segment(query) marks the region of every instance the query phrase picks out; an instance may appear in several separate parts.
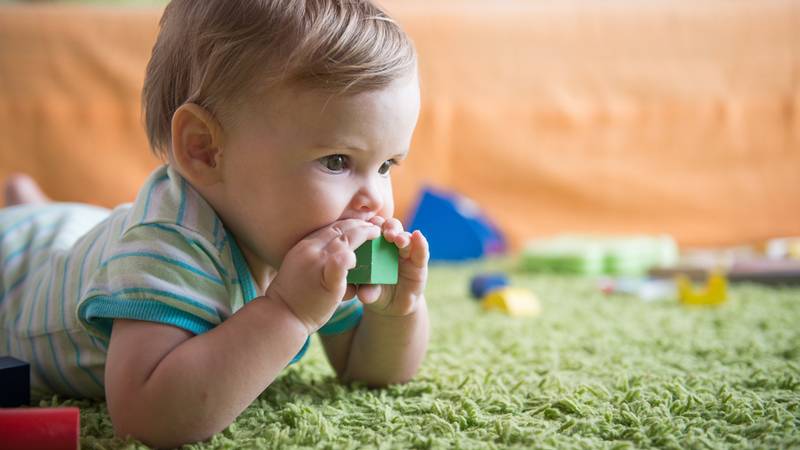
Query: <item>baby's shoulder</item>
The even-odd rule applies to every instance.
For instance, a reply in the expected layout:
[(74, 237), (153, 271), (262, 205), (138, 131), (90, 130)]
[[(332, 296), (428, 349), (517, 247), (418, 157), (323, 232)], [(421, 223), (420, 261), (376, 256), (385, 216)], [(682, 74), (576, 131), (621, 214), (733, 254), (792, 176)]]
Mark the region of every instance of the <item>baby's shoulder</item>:
[(120, 238), (126, 244), (135, 243), (143, 245), (150, 243), (157, 243), (163, 246), (179, 248), (191, 247), (216, 256), (221, 256), (225, 252), (228, 240), (225, 228), (214, 210), (196, 190), (172, 168), (165, 166), (155, 171), (144, 185), (129, 211)]
[(212, 234), (174, 223), (147, 222), (134, 225), (126, 228), (119, 240), (119, 246), (126, 248), (132, 247), (157, 250), (158, 252), (167, 253), (181, 252), (188, 257), (195, 255), (218, 260), (223, 259), (226, 245), (225, 239), (220, 240)]

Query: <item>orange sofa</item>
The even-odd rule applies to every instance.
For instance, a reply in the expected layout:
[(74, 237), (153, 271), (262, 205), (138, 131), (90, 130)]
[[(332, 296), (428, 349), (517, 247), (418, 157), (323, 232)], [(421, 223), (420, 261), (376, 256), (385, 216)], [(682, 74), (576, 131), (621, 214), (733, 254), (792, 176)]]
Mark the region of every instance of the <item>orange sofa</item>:
[[(436, 0), (395, 0), (383, 2), (413, 37), (419, 52), (423, 107), (409, 160), (395, 173), (399, 218), (408, 215), (420, 187), (426, 184), (461, 192), (478, 202), (518, 248), (528, 238), (564, 232), (634, 233), (670, 233), (686, 246), (749, 243), (776, 236), (800, 234), (800, 2), (789, 0), (709, 0), (704, 2), (612, 0), (603, 2)], [(159, 163), (149, 152), (140, 118), (139, 99), (144, 69), (157, 29), (161, 8), (36, 5), (2, 5), (0, 17), (0, 180), (13, 171), (31, 172), (54, 199), (111, 205), (132, 200), (146, 175)]]

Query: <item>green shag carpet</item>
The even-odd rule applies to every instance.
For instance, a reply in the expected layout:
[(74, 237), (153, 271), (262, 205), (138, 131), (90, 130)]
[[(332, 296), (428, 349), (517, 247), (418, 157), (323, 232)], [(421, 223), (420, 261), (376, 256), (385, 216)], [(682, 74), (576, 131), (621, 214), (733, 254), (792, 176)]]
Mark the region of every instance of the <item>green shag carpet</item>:
[[(291, 367), (225, 431), (204, 442), (186, 448), (543, 448), (800, 448), (800, 289), (776, 289), (749, 285), (733, 286), (725, 306), (708, 309), (685, 308), (674, 302), (644, 303), (634, 298), (602, 295), (590, 279), (512, 274), (513, 284), (533, 290), (540, 297), (545, 312), (536, 319), (519, 319), (482, 311), (466, 292), (470, 277), (483, 265), (433, 267), (427, 292), (432, 318), (432, 339), (427, 359), (414, 382), (379, 390), (337, 384), (317, 342), (303, 361)], [(139, 442), (114, 439), (105, 404), (55, 398), (42, 400), (40, 405), (80, 405), (83, 448), (144, 448)]]

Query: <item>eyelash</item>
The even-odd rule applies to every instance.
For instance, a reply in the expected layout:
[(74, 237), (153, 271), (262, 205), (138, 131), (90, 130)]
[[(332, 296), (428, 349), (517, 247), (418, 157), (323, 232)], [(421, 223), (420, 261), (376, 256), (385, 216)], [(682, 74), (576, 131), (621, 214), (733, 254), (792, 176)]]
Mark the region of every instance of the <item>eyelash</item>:
[[(347, 155), (339, 154), (333, 154), (319, 159), (320, 163), (329, 171), (333, 173), (338, 173), (345, 170), (349, 167), (349, 158)], [(388, 174), (392, 166), (399, 165), (399, 162), (393, 158), (384, 162), (378, 170), (379, 174), (384, 175)], [(343, 167), (339, 169), (332, 169), (327, 166), (326, 162), (333, 160), (331, 159), (339, 157), (343, 159)], [(388, 164), (385, 173), (380, 171)]]
[[(395, 166), (399, 165), (399, 162), (393, 158), (384, 162), (378, 172), (382, 175), (387, 175), (390, 171), (393, 166)], [(388, 164), (388, 166), (385, 172), (381, 173), (381, 169)]]

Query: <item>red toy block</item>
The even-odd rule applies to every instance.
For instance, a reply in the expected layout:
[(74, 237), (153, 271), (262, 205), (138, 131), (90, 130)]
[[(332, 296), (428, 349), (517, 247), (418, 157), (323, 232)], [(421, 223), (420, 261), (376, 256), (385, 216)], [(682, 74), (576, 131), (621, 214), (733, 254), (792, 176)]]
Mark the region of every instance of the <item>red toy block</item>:
[(0, 408), (0, 447), (7, 449), (25, 449), (74, 450), (79, 448), (80, 426), (79, 408), (73, 407), (61, 407), (57, 408)]

